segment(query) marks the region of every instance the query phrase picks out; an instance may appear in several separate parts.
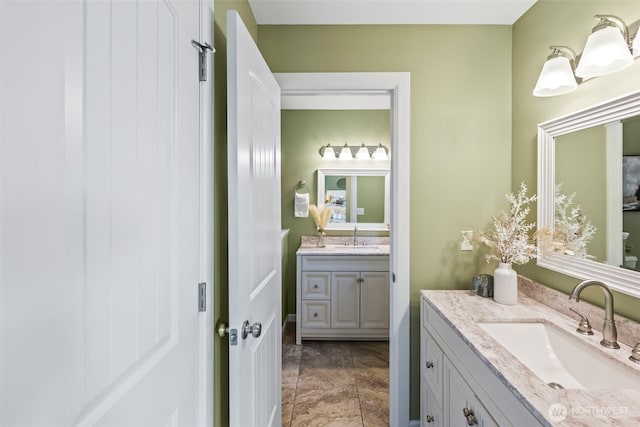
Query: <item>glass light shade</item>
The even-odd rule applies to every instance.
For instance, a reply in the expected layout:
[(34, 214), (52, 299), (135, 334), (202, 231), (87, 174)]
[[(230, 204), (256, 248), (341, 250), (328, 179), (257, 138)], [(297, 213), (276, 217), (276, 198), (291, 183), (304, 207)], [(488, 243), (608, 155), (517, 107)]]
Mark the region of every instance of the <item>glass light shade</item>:
[(617, 27), (606, 27), (592, 33), (588, 38), (581, 58), (575, 72), (576, 76), (583, 78), (590, 78), (613, 73), (630, 66), (633, 62), (633, 57), (621, 32)]
[(349, 147), (345, 144), (341, 151), (339, 156), (339, 160), (352, 160), (353, 158), (353, 156)]
[(361, 145), (363, 146), (361, 146), (356, 154), (356, 159), (361, 160), (366, 160), (370, 159), (370, 155), (368, 150), (364, 144)]
[(640, 28), (639, 28), (634, 39), (632, 47), (633, 49), (633, 57), (637, 57), (640, 56)]
[(329, 145), (326, 146), (323, 153), (323, 160), (335, 160), (336, 158), (335, 152), (333, 148)]
[(386, 152), (384, 148), (380, 145), (374, 152), (372, 156), (372, 159), (377, 160), (388, 160), (388, 157)]
[(563, 56), (557, 56), (547, 60), (544, 64), (535, 87), (533, 91), (533, 95), (539, 97), (547, 97), (565, 94), (576, 90), (578, 86), (569, 59)]

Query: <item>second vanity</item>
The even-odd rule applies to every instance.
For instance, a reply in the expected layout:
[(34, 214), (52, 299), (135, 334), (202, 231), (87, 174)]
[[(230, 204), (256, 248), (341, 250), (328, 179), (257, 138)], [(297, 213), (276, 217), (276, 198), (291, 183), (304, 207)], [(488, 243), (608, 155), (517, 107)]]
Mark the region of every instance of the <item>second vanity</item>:
[[(640, 426), (640, 409), (637, 396), (640, 389), (640, 366), (627, 360), (632, 348), (623, 344), (619, 350), (608, 349), (598, 344), (602, 337), (600, 330), (590, 336), (577, 334), (578, 321), (520, 293), (518, 306), (497, 305), (492, 299), (483, 298), (466, 291), (421, 291), (421, 425), (425, 427), (453, 425), (504, 426)], [(547, 342), (547, 346), (570, 345), (569, 362), (560, 360), (569, 369), (582, 370), (582, 384), (572, 384), (557, 371), (545, 381), (540, 377), (540, 371), (550, 371), (546, 365), (536, 374), (536, 363), (544, 359), (544, 342), (538, 342), (533, 330), (537, 326), (548, 329), (560, 342)], [(495, 326), (523, 328), (520, 333), (505, 338), (524, 345), (525, 352), (518, 357), (506, 348), (492, 330)], [(566, 388), (559, 388), (553, 381), (561, 382)]]
[(296, 309), (296, 344), (301, 344), (302, 339), (350, 339), (387, 340), (389, 331), (389, 244), (380, 244), (375, 241), (361, 241), (360, 245), (355, 246), (346, 239), (329, 241), (326, 247), (320, 248), (316, 247), (316, 238), (303, 238), (302, 243), (297, 252)]

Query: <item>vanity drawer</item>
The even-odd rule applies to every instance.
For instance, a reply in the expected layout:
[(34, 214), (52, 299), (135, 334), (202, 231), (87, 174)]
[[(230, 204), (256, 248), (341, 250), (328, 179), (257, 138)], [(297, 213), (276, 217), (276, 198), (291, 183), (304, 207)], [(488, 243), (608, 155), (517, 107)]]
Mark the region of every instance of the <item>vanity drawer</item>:
[(331, 279), (331, 272), (302, 272), (301, 293), (301, 299), (330, 299)]
[(301, 303), (301, 328), (330, 328), (330, 301), (316, 300), (303, 300)]
[(424, 355), (423, 366), (423, 372), (424, 378), (432, 389), (434, 395), (440, 403), (443, 390), (443, 353), (440, 347), (429, 333), (423, 329), (423, 335), (422, 350)]

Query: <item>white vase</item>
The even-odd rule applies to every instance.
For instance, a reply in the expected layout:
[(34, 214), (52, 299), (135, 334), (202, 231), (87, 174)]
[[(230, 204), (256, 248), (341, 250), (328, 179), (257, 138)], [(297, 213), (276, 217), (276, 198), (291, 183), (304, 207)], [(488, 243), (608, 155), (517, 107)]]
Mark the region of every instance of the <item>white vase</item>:
[(508, 305), (516, 305), (518, 301), (518, 293), (517, 274), (510, 263), (499, 263), (498, 267), (494, 272), (494, 281), (493, 285), (494, 289), (494, 300), (498, 303)]

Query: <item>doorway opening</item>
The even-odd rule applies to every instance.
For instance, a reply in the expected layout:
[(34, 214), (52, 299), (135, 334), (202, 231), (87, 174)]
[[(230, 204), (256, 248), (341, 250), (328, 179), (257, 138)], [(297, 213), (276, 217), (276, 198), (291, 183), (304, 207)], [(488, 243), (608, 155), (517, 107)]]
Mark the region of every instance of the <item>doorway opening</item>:
[[(367, 98), (372, 102), (384, 102), (388, 109), (390, 118), (391, 183), (390, 187), (390, 223), (389, 242), (390, 246), (389, 277), (389, 336), (388, 349), (359, 347), (357, 343), (343, 343), (341, 350), (329, 350), (332, 354), (345, 353), (348, 344), (352, 364), (354, 355), (367, 352), (379, 355), (387, 353), (389, 377), (389, 425), (409, 425), (409, 297), (410, 293), (409, 270), (409, 155), (409, 73), (292, 73), (287, 74), (275, 74), (282, 91), (283, 105), (296, 102), (299, 108), (317, 108), (318, 103), (327, 102), (326, 108), (336, 109), (336, 103), (346, 103)], [(324, 347), (319, 342), (318, 347)]]

